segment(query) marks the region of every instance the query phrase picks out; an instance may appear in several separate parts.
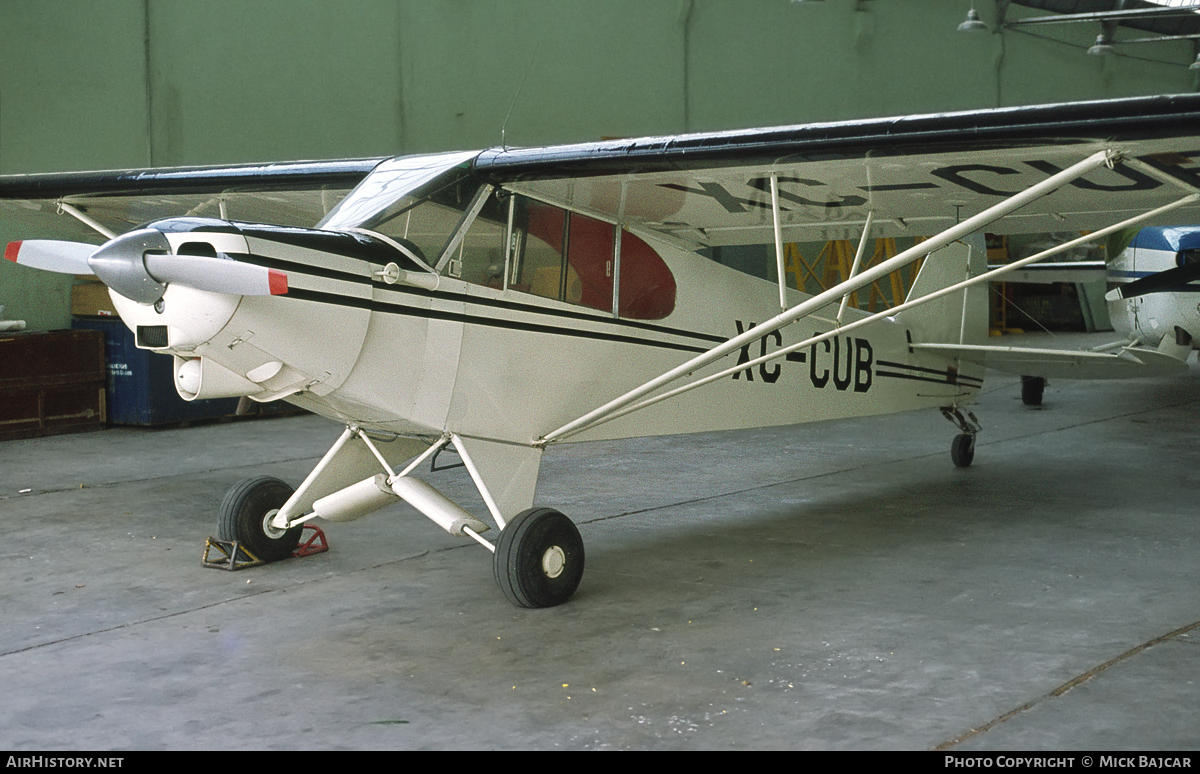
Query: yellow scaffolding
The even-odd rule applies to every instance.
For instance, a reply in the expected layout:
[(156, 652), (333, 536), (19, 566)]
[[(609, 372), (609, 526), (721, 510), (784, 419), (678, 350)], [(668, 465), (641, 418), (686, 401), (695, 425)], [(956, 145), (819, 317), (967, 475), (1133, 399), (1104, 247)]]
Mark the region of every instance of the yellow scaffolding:
[[(797, 290), (814, 294), (822, 292), (849, 278), (857, 248), (856, 243), (848, 240), (835, 240), (827, 242), (812, 262), (807, 261), (801, 252), (799, 243), (785, 244), (785, 274), (791, 275)], [(903, 302), (916, 277), (923, 259), (919, 259), (906, 267), (901, 268), (874, 282), (867, 288), (866, 311), (872, 312), (891, 307)], [(894, 238), (875, 239), (874, 252), (860, 267), (861, 272), (895, 256), (898, 252)], [(850, 293), (849, 305), (862, 310), (859, 292)]]

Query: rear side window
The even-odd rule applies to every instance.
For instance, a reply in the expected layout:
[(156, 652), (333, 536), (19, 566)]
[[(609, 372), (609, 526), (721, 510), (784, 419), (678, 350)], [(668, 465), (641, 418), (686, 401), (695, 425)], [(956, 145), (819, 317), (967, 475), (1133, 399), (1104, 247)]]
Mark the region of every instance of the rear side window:
[[(508, 288), (611, 313), (616, 302), (619, 317), (644, 320), (663, 319), (674, 310), (676, 294), (675, 278), (659, 255), (642, 239), (611, 224), (557, 207), (518, 196), (514, 202), (512, 261)], [(614, 278), (619, 277), (619, 292), (614, 299)]]

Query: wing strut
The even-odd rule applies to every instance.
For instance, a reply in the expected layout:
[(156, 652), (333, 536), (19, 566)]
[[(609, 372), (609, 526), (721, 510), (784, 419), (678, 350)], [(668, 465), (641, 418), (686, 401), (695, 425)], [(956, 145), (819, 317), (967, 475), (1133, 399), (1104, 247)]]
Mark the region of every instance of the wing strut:
[(770, 175), (770, 189), (772, 210), (773, 230), (780, 307), (783, 312), (788, 309), (784, 249), (782, 238), (781, 221), (781, 214), (778, 183), (778, 171), (772, 171)]
[[(862, 234), (859, 243), (855, 258), (852, 265), (848, 279), (850, 279), (856, 276), (861, 265), (869, 235), (873, 223), (874, 213), (874, 209), (868, 211)], [(852, 294), (848, 293), (843, 295), (836, 319), (837, 326), (840, 326), (846, 309)]]
[[(1102, 166), (1110, 166), (1120, 161), (1119, 153), (1109, 150), (1100, 151), (990, 208), (788, 310), (680, 365), (547, 434), (538, 441), (542, 444), (558, 441), (613, 417), (661, 387), (708, 365), (768, 333), (786, 326), (900, 268), (984, 227), (992, 222)], [(1193, 194), (1174, 203), (1088, 236), (1084, 241), (1090, 241), (1113, 230), (1157, 215), (1200, 199), (1200, 194)], [(1079, 243), (1075, 240), (1045, 252), (966, 282), (983, 281)], [(926, 303), (947, 293), (964, 289), (965, 283), (950, 287), (908, 303)], [(768, 359), (813, 343), (815, 338), (772, 354)], [(742, 363), (733, 371), (746, 369), (747, 363)], [(894, 308), (885, 313), (890, 316), (901, 309)], [(691, 389), (705, 382), (685, 386)], [(884, 313), (866, 319), (878, 319)]]
[(60, 199), (56, 204), (60, 212), (65, 212), (91, 228), (110, 240), (116, 237), (116, 233), (108, 229), (92, 218), (74, 206)]

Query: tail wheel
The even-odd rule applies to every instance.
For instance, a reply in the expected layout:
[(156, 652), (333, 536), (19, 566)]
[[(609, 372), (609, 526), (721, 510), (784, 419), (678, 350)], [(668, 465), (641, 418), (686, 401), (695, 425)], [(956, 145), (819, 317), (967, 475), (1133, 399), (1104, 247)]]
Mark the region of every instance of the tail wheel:
[(973, 461), (975, 437), (967, 433), (963, 433), (956, 436), (953, 441), (951, 447), (951, 456), (955, 466), (962, 468), (969, 467)]
[(559, 605), (570, 599), (582, 578), (584, 563), (584, 546), (578, 530), (568, 518), (558, 511), (547, 508), (533, 508), (522, 512), (506, 524), (497, 543), (493, 558), (496, 579), (504, 595), (515, 605), (528, 608), (541, 608)]
[(218, 537), (223, 540), (236, 540), (258, 558), (270, 562), (289, 557), (298, 544), (304, 527), (299, 526), (286, 530), (280, 530), (270, 526), (270, 520), (291, 496), (294, 490), (286, 483), (276, 478), (263, 476), (242, 481), (228, 492), (220, 507), (218, 523)]

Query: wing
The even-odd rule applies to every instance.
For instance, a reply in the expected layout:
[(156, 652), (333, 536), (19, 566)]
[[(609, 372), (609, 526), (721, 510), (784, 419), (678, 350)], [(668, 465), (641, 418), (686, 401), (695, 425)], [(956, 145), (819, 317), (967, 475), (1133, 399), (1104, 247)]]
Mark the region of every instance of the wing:
[(194, 215), (288, 226), (313, 226), (383, 159), (369, 158), (334, 161), (311, 161), (207, 167), (186, 167), (0, 176), (0, 222), (14, 227), (13, 231), (32, 236), (94, 242), (102, 241), (97, 225), (112, 234), (125, 233), (145, 223), (169, 217)]
[[(858, 238), (869, 210), (875, 213), (872, 236), (929, 236), (962, 221), (1100, 150), (1110, 150), (1125, 162), (1088, 174), (988, 225), (991, 233), (1031, 233), (1098, 228), (1167, 203), (1200, 185), (1200, 94), (990, 110), (525, 149), (497, 149), (481, 154), (474, 167), (498, 185), (694, 247), (772, 242), (771, 174), (777, 176), (784, 242)], [(1170, 216), (1172, 222), (1200, 221), (1200, 205), (1193, 203)]]

